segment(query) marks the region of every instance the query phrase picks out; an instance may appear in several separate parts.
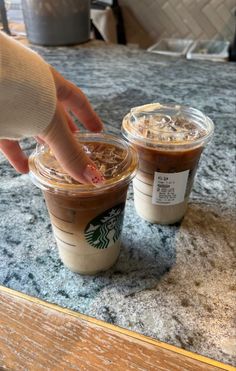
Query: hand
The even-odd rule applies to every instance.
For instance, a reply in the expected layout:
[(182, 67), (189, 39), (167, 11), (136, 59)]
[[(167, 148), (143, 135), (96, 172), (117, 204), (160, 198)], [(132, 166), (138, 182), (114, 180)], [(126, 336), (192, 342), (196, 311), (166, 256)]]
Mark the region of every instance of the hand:
[[(83, 183), (91, 183), (96, 184), (103, 181), (103, 177), (97, 169), (94, 164), (87, 156), (84, 152), (81, 146), (76, 140), (73, 133), (78, 130), (72, 119), (69, 115), (68, 110), (71, 110), (74, 114), (83, 124), (89, 130), (95, 132), (99, 132), (104, 128), (99, 118), (93, 110), (88, 100), (81, 90), (60, 75), (54, 68), (50, 67), (55, 83), (57, 94), (57, 107), (53, 119), (45, 131), (36, 139), (46, 142), (52, 150), (58, 161), (65, 171), (75, 179)], [(23, 174), (29, 172), (28, 159), (22, 150), (18, 142), (13, 140), (0, 139), (0, 149), (15, 169)]]

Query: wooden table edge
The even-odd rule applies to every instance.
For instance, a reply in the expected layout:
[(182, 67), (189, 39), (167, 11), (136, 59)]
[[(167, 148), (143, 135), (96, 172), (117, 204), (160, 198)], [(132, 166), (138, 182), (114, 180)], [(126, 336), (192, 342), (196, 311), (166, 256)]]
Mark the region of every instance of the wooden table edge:
[(200, 362), (207, 365), (212, 366), (218, 367), (220, 369), (230, 371), (235, 371), (236, 369), (235, 367), (215, 360), (199, 354), (191, 352), (175, 346), (160, 341), (152, 338), (118, 326), (108, 323), (69, 309), (58, 306), (60, 305), (53, 304), (12, 289), (0, 285), (0, 293), (4, 293), (11, 296), (23, 299), (49, 309), (77, 318), (82, 321), (86, 321), (87, 323), (92, 324), (101, 328), (109, 330), (115, 333), (124, 335), (134, 339), (138, 340), (143, 343), (150, 344), (158, 348), (162, 348), (172, 352), (192, 359)]

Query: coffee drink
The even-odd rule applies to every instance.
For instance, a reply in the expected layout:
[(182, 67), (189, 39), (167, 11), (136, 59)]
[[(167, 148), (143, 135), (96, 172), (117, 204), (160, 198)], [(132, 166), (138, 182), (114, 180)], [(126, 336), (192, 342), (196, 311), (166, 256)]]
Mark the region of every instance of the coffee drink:
[(104, 176), (105, 180), (103, 184), (97, 186), (81, 184), (74, 180), (62, 170), (48, 147), (40, 145), (30, 159), (30, 174), (33, 182), (43, 190), (60, 256), (65, 265), (73, 271), (83, 274), (94, 274), (100, 271), (106, 270), (112, 266), (118, 258), (120, 250), (122, 227), (128, 186), (136, 171), (137, 165), (137, 152), (123, 140), (119, 139), (114, 136), (105, 134), (78, 134), (77, 137), (87, 154)]
[(186, 211), (189, 197), (192, 187), (199, 160), (204, 147), (211, 137), (213, 133), (214, 126), (211, 120), (199, 111), (192, 108), (175, 105), (163, 105), (158, 104), (150, 104), (134, 108), (123, 118), (122, 129), (123, 134), (136, 148), (139, 155), (139, 169), (137, 175), (133, 180), (134, 194), (134, 203), (138, 214), (146, 220), (153, 223), (168, 224), (172, 224), (182, 219)]

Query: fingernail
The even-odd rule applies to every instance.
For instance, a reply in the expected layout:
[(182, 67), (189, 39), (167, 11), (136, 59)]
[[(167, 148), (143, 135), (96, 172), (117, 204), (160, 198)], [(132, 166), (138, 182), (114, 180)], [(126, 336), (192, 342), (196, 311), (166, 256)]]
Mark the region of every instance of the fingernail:
[(91, 183), (95, 185), (104, 183), (105, 179), (101, 173), (100, 173), (96, 167), (90, 164), (89, 163), (86, 167), (84, 172), (83, 175), (89, 183)]

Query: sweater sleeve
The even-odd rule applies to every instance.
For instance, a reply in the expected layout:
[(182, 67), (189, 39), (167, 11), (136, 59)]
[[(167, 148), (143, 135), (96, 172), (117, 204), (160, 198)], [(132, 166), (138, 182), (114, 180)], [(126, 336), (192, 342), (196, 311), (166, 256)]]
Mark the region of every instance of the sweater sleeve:
[(53, 78), (48, 64), (37, 54), (1, 32), (0, 33), (0, 138), (11, 139), (19, 139), (38, 135), (44, 131), (51, 121), (55, 112), (56, 104), (56, 90)]

